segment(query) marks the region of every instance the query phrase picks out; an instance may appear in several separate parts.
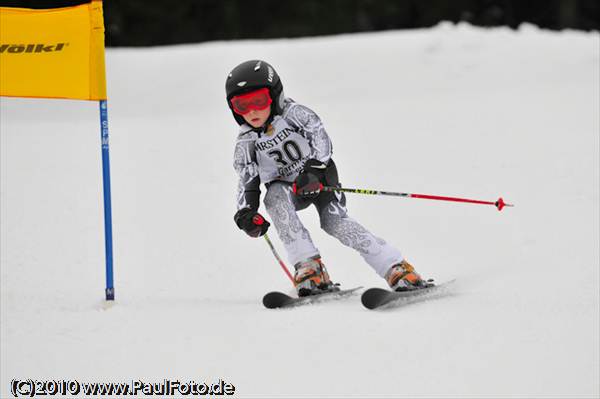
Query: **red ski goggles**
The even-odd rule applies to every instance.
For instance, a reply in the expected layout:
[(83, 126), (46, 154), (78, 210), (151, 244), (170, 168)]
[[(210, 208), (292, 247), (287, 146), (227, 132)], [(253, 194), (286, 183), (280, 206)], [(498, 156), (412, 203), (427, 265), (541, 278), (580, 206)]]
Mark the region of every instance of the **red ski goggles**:
[(270, 106), (272, 102), (268, 88), (262, 88), (257, 90), (231, 98), (230, 102), (235, 113), (242, 115), (249, 113), (252, 110), (262, 110)]

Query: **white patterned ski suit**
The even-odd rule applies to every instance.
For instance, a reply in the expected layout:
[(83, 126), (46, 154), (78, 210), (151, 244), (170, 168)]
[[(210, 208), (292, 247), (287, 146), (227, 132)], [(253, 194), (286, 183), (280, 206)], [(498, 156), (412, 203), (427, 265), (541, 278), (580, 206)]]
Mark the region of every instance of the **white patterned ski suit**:
[(239, 182), (237, 196), (237, 210), (248, 207), (258, 211), (258, 200), (260, 183), (265, 184), (268, 190), (263, 201), (268, 213), (286, 250), (289, 262), (294, 265), (320, 254), (307, 231), (296, 213), (314, 203), (319, 214), (321, 227), (326, 232), (336, 238), (343, 244), (356, 250), (382, 278), (392, 265), (399, 263), (403, 260), (401, 252), (373, 234), (347, 215), (345, 194), (341, 193), (322, 192), (316, 199), (306, 199), (296, 196), (292, 191), (292, 184), (308, 159), (315, 159), (325, 164), (332, 165), (332, 144), (319, 117), (312, 110), (287, 98), (281, 115), (276, 115), (266, 129), (253, 129), (246, 124), (242, 125), (235, 147), (234, 158), (234, 167), (239, 176)]

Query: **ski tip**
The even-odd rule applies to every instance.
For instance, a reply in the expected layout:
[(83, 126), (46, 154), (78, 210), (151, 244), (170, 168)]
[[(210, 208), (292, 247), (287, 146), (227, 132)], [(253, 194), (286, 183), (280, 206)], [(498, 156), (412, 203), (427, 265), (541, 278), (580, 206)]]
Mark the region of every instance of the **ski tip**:
[(390, 291), (380, 288), (370, 288), (363, 292), (361, 296), (361, 302), (365, 308), (372, 310), (379, 306), (381, 297)]
[(361, 298), (361, 301), (364, 307), (370, 310), (373, 310), (377, 308), (377, 305), (371, 302), (365, 300)]
[(274, 291), (268, 293), (264, 296), (262, 301), (264, 306), (269, 309), (279, 308), (284, 303), (291, 299), (291, 297), (281, 292)]

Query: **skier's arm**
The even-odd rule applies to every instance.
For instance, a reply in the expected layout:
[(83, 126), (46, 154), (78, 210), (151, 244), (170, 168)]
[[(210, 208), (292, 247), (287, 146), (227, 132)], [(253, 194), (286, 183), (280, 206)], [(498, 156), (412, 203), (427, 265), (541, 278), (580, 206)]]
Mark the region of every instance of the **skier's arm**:
[(237, 211), (234, 216), (234, 220), (237, 226), (249, 235), (253, 237), (261, 236), (266, 233), (270, 224), (257, 211), (259, 207), (260, 193), (260, 178), (258, 172), (258, 166), (255, 159), (254, 140), (248, 139), (238, 138), (234, 153), (234, 168), (238, 174), (239, 180), (237, 194)]
[(287, 116), (288, 121), (297, 128), (302, 135), (308, 140), (311, 151), (309, 158), (317, 160), (324, 164), (328, 163), (332, 155), (332, 144), (330, 139), (321, 120), (315, 112), (304, 106), (299, 104), (295, 104), (291, 106)]
[(324, 127), (323, 123), (317, 114), (308, 108), (299, 104), (295, 104), (289, 111), (288, 117), (307, 139), (311, 149), (310, 159), (307, 160), (302, 171), (294, 182), (293, 189), (296, 194), (305, 197), (314, 197), (318, 195), (322, 186), (325, 185), (334, 186), (338, 184), (338, 176), (335, 164), (331, 158), (332, 154), (332, 143)]
[(254, 140), (250, 139), (238, 139), (235, 147), (234, 156), (234, 167), (239, 177), (237, 192), (237, 210), (249, 208), (256, 212), (259, 208), (260, 190), (260, 178), (258, 172), (258, 166), (255, 159)]

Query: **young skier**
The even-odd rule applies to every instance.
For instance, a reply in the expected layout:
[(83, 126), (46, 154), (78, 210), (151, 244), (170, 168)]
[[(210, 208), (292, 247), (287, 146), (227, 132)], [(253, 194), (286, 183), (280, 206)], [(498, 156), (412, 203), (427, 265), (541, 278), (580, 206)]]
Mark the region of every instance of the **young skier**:
[(421, 287), (425, 283), (396, 248), (371, 233), (347, 214), (345, 194), (336, 192), (320, 192), (323, 186), (340, 186), (336, 166), (332, 158), (332, 144), (319, 117), (310, 109), (284, 96), (282, 82), (273, 67), (265, 61), (251, 60), (242, 63), (234, 68), (226, 79), (226, 99), (235, 120), (240, 126), (234, 153), (234, 167), (239, 176), (237, 199), (237, 212), (234, 217), (237, 226), (252, 237), (259, 237), (266, 233), (270, 223), (259, 213), (260, 183), (264, 184), (267, 189), (264, 202), (267, 211), (285, 248), (289, 261), (295, 268), (294, 278), (298, 295), (303, 296), (311, 295), (334, 289), (334, 285), (308, 232), (296, 213), (314, 203), (319, 215), (322, 229), (339, 240), (343, 244), (357, 250), (364, 259), (388, 284), (394, 290), (407, 290)]

